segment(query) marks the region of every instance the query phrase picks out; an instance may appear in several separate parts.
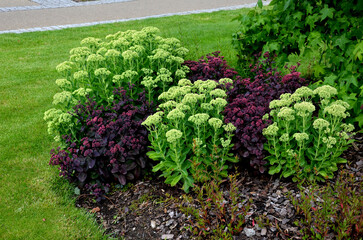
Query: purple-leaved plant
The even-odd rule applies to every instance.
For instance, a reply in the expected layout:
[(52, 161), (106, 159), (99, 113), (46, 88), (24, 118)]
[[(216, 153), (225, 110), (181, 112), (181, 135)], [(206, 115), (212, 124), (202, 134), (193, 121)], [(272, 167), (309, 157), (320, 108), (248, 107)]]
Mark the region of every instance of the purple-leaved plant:
[(296, 66), (291, 66), (289, 74), (283, 76), (280, 72), (273, 68), (273, 58), (267, 51), (264, 55), (265, 59), (261, 61), (257, 61), (255, 65), (250, 64), (251, 72), (255, 75), (254, 79), (237, 79), (234, 83), (234, 87), (227, 92), (229, 104), (226, 107), (224, 113), (226, 123), (231, 123), (237, 128), (232, 141), (234, 145), (233, 150), (244, 164), (247, 160), (251, 166), (257, 169), (262, 173), (265, 171), (265, 164), (268, 163), (264, 160), (265, 154), (262, 145), (267, 141), (262, 134), (262, 130), (269, 124), (262, 121), (262, 117), (269, 112), (269, 104), (271, 100), (278, 99), (281, 94), (286, 93), (291, 93), (306, 83), (305, 79), (301, 78), (299, 72), (296, 72)]

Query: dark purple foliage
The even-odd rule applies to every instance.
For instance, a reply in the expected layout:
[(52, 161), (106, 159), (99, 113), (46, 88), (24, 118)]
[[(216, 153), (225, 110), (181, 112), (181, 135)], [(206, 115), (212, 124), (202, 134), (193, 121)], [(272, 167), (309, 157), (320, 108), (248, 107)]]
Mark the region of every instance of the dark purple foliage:
[[(136, 101), (126, 96), (126, 90), (121, 89), (117, 89), (114, 93), (116, 99), (110, 107), (105, 108), (90, 99), (86, 104), (80, 104), (75, 107), (75, 115), (79, 121), (80, 130), (76, 136), (63, 136), (68, 146), (67, 150), (52, 151), (50, 165), (59, 165), (60, 174), (82, 187), (97, 180), (102, 184), (106, 184), (116, 182), (125, 185), (128, 180), (139, 178), (142, 169), (149, 165), (146, 154), (148, 144), (148, 131), (140, 124), (152, 113), (151, 107), (145, 100), (145, 96), (143, 92)], [(92, 192), (100, 192), (96, 190)]]
[(295, 71), (296, 67), (294, 66), (290, 68), (290, 73), (284, 76), (279, 72), (272, 68), (273, 62), (268, 52), (264, 54), (265, 60), (259, 61), (254, 65), (250, 65), (251, 71), (255, 76), (253, 80), (250, 79), (236, 80), (234, 84), (234, 88), (227, 92), (229, 103), (226, 107), (224, 113), (226, 123), (232, 123), (237, 128), (233, 140), (234, 145), (233, 150), (241, 160), (249, 160), (249, 164), (260, 171), (261, 173), (265, 171), (265, 166), (263, 146), (266, 140), (262, 133), (262, 129), (268, 125), (262, 121), (262, 117), (269, 112), (269, 104), (271, 100), (278, 99), (281, 94), (286, 93), (292, 93), (298, 88), (305, 85), (305, 79), (300, 78), (300, 73)]
[(189, 66), (190, 70), (187, 76), (192, 82), (199, 80), (218, 80), (222, 78), (228, 78), (235, 79), (238, 73), (232, 68), (228, 65), (223, 56), (219, 56), (220, 52), (218, 51), (209, 54), (205, 58), (204, 56), (199, 59), (199, 61), (193, 61), (189, 60), (184, 62), (183, 65)]

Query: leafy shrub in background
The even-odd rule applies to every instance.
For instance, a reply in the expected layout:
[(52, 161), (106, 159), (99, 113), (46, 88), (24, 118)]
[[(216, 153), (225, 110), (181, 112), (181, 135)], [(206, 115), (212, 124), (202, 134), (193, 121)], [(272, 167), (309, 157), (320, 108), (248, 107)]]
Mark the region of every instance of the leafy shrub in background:
[(254, 60), (254, 53), (268, 51), (276, 53), (278, 66), (283, 67), (286, 63), (291, 64), (302, 63), (299, 69), (305, 78), (319, 80), (324, 79), (320, 84), (328, 84), (338, 89), (338, 95), (352, 106), (352, 120), (359, 122), (359, 126), (363, 126), (363, 116), (360, 111), (363, 104), (363, 90), (361, 85), (362, 79), (363, 42), (362, 19), (363, 5), (361, 0), (341, 1), (322, 0), (316, 1), (304, 0), (300, 1), (284, 0), (272, 0), (269, 8), (253, 9), (247, 14), (241, 15), (236, 19), (240, 22), (240, 31), (233, 35), (234, 44), (239, 54), (239, 66), (245, 66)]
[(84, 104), (80, 104), (74, 107), (74, 114), (80, 129), (75, 135), (70, 134), (63, 137), (67, 145), (67, 149), (52, 150), (50, 164), (59, 166), (60, 174), (78, 185), (80, 188), (86, 185), (96, 194), (106, 187), (106, 193), (108, 188), (106, 184), (117, 182), (125, 186), (127, 180), (132, 180), (137, 178), (141, 175), (141, 170), (149, 166), (146, 155), (148, 143), (147, 130), (141, 124), (151, 112), (151, 107), (145, 100), (145, 96), (143, 92), (136, 101), (127, 96), (127, 91), (122, 88), (114, 91), (115, 99), (111, 105), (106, 107), (91, 99)]
[(333, 99), (337, 94), (337, 90), (330, 86), (327, 85), (316, 88), (314, 91), (306, 87), (299, 88), (292, 94), (282, 94), (279, 100), (271, 101), (269, 106), (272, 111), (264, 118), (272, 117), (273, 123), (262, 131), (268, 140), (268, 144), (265, 144), (265, 148), (272, 155), (265, 158), (269, 161), (270, 167), (269, 174), (276, 174), (280, 172), (284, 178), (292, 176), (294, 180), (301, 179), (316, 180), (323, 181), (329, 178), (333, 178), (333, 173), (338, 170), (337, 163), (346, 163), (345, 159), (339, 157), (353, 140), (350, 140), (350, 135), (354, 128), (353, 124), (345, 124), (344, 119), (348, 117), (349, 104), (343, 101)]
[(72, 107), (80, 103), (85, 103), (88, 97), (90, 97), (99, 104), (106, 106), (112, 105), (115, 97), (112, 91), (116, 88), (122, 87), (128, 91), (129, 96), (136, 99), (141, 92), (146, 91), (147, 100), (150, 102), (157, 102), (157, 96), (168, 89), (173, 83), (186, 76), (187, 67), (181, 65), (184, 61), (183, 57), (189, 51), (182, 47), (179, 40), (174, 38), (163, 38), (155, 34), (160, 30), (153, 27), (146, 27), (140, 31), (130, 30), (109, 35), (103, 40), (91, 37), (83, 39), (80, 47), (75, 48), (70, 51), (70, 59), (58, 65), (56, 70), (64, 77), (55, 81), (62, 91), (54, 95), (53, 103), (56, 107), (49, 110), (45, 113), (48, 126), (49, 133), (55, 136), (57, 140), (61, 140), (60, 136), (67, 134), (78, 130), (74, 128), (74, 123), (78, 120), (71, 117)]
[[(217, 88), (217, 82), (210, 80), (204, 81), (198, 80), (193, 84), (190, 80), (182, 79), (177, 86), (172, 87), (167, 91), (161, 94), (158, 99), (164, 102), (158, 106), (160, 111), (148, 117), (142, 124), (147, 127), (152, 151), (147, 153), (150, 158), (159, 162), (153, 169), (153, 171), (162, 171), (162, 176), (166, 178), (165, 182), (173, 186), (182, 181), (184, 191), (188, 192), (189, 188), (193, 186), (194, 181), (203, 181), (208, 180), (208, 176), (201, 177), (197, 179), (194, 178), (195, 171), (200, 168), (209, 172), (215, 171), (219, 169), (222, 177), (227, 177), (227, 165), (226, 161), (237, 161), (228, 153), (232, 146), (231, 141), (232, 133), (236, 128), (231, 124), (224, 124), (221, 113), (228, 102), (225, 99), (227, 95), (224, 90)], [(232, 79), (220, 79), (220, 84), (231, 83)]]
[(265, 114), (269, 112), (269, 102), (275, 99), (278, 99), (281, 94), (286, 93), (291, 93), (304, 84), (306, 80), (300, 77), (300, 73), (295, 71), (295, 67), (290, 68), (290, 73), (284, 76), (279, 72), (272, 68), (273, 64), (272, 58), (268, 52), (263, 55), (266, 59), (250, 66), (251, 70), (255, 76), (253, 80), (249, 79), (238, 80), (234, 82), (234, 87), (227, 92), (228, 96), (229, 102), (224, 111), (225, 118), (225, 122), (233, 124), (237, 129), (232, 140), (234, 145), (233, 152), (237, 154), (239, 158), (244, 161), (249, 161), (249, 165), (264, 173), (266, 161), (264, 159), (265, 155), (263, 149), (263, 144), (267, 141), (261, 131), (268, 125), (261, 119)]
[(234, 79), (236, 78), (238, 73), (232, 68), (229, 66), (223, 56), (219, 56), (220, 52), (217, 51), (200, 58), (199, 61), (193, 61), (189, 60), (184, 62), (183, 65), (187, 66), (190, 69), (188, 74), (187, 72), (187, 77), (193, 83), (198, 80), (219, 80), (223, 78), (227, 78)]

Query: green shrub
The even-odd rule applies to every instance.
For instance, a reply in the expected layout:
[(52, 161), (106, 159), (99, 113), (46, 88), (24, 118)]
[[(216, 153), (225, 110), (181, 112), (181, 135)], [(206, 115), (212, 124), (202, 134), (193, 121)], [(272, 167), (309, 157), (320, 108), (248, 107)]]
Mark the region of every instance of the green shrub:
[(234, 44), (238, 51), (240, 66), (246, 66), (253, 61), (254, 54), (267, 51), (278, 54), (277, 62), (281, 68), (286, 64), (296, 65), (297, 61), (301, 63), (299, 70), (306, 79), (325, 79), (319, 83), (328, 84), (338, 89), (338, 95), (352, 106), (352, 120), (358, 121), (360, 126), (363, 126), (363, 116), (360, 111), (363, 104), (363, 89), (359, 83), (363, 81), (362, 76), (363, 45), (362, 16), (363, 6), (362, 1), (358, 0), (347, 1), (327, 0), (312, 1), (308, 0), (297, 1), (289, 0), (273, 0), (267, 8), (251, 10), (247, 15), (241, 15), (236, 19), (241, 23), (239, 31), (234, 36)]
[(270, 165), (269, 174), (275, 174), (280, 172), (284, 178), (292, 176), (294, 180), (298, 179), (323, 180), (333, 177), (333, 173), (338, 169), (337, 164), (346, 162), (346, 160), (339, 157), (353, 140), (350, 140), (350, 135), (354, 128), (352, 124), (346, 124), (342, 121), (350, 115), (347, 111), (349, 104), (343, 101), (333, 99), (337, 94), (337, 90), (331, 86), (325, 85), (314, 90), (304, 87), (299, 88), (292, 94), (282, 94), (279, 100), (275, 100), (271, 101), (269, 106), (271, 110), (270, 114), (265, 114), (264, 119), (271, 117), (273, 122), (270, 126), (264, 129), (263, 133), (266, 137), (268, 141), (264, 148), (272, 155), (267, 157)]
[(187, 67), (180, 66), (184, 61), (183, 57), (189, 51), (182, 47), (179, 40), (174, 38), (163, 38), (157, 35), (158, 29), (154, 27), (145, 27), (141, 31), (131, 30), (109, 35), (103, 40), (91, 37), (86, 38), (81, 41), (81, 46), (71, 50), (69, 60), (62, 63), (57, 66), (57, 71), (64, 77), (55, 81), (60, 88), (62, 92), (55, 93), (53, 103), (56, 107), (45, 112), (45, 119), (48, 123), (49, 133), (56, 136), (57, 141), (61, 139), (60, 136), (68, 134), (72, 131), (76, 131), (73, 126), (77, 120), (72, 117), (72, 108), (79, 103), (83, 104), (87, 101), (87, 97), (106, 107), (111, 105), (114, 99), (113, 89), (122, 87), (128, 90), (128, 95), (134, 99), (138, 99), (138, 94), (146, 90), (147, 102), (157, 101), (156, 97), (162, 92), (167, 90), (174, 82), (186, 76)]
[[(215, 172), (219, 170), (221, 177), (227, 177), (227, 168), (226, 161), (236, 161), (228, 152), (232, 146), (231, 141), (232, 133), (236, 128), (231, 124), (224, 125), (221, 113), (228, 102), (224, 99), (227, 97), (225, 90), (217, 88), (218, 83), (212, 80), (203, 81), (199, 80), (192, 84), (190, 80), (182, 79), (177, 86), (172, 87), (167, 91), (161, 94), (158, 99), (165, 102), (159, 105), (159, 111), (147, 118), (142, 124), (147, 127), (149, 134), (149, 139), (153, 150), (148, 153), (149, 157), (154, 160), (161, 161), (153, 169), (155, 172), (160, 170), (164, 173), (160, 176), (166, 177), (165, 182), (174, 186), (181, 180), (183, 183), (183, 189), (187, 192), (190, 187), (193, 186), (194, 180), (199, 181), (204, 181), (209, 178), (207, 175), (193, 179), (195, 171), (201, 168), (209, 172)], [(221, 84), (233, 81), (229, 79), (220, 79)]]

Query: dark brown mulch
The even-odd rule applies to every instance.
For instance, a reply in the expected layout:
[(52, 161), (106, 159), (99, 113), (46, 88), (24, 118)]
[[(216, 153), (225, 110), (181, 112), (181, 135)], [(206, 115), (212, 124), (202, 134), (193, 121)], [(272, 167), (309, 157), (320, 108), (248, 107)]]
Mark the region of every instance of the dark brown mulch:
[[(98, 222), (104, 226), (105, 233), (117, 238), (134, 240), (147, 239), (193, 239), (192, 234), (188, 228), (189, 224), (188, 217), (182, 213), (179, 206), (183, 203), (183, 191), (177, 188), (173, 188), (163, 183), (162, 179), (153, 176), (153, 179), (139, 181), (132, 187), (126, 191), (121, 191), (108, 195), (106, 200), (100, 203), (94, 203), (90, 197), (80, 196), (77, 201), (77, 206), (87, 209), (91, 212), (95, 212), (95, 216)], [(243, 170), (239, 177), (241, 184), (239, 191), (241, 203), (248, 198), (253, 200), (252, 206), (246, 217), (247, 222), (242, 232), (233, 239), (302, 239), (299, 229), (293, 223), (298, 217), (292, 204), (287, 195), (288, 191), (295, 196), (299, 194), (298, 185), (287, 179), (280, 179), (274, 176), (261, 175), (257, 176)], [(342, 156), (350, 162), (343, 167), (355, 175), (358, 182), (362, 182), (363, 170), (363, 134), (356, 136), (357, 142)], [(222, 185), (223, 195), (228, 195), (229, 188)], [(259, 218), (270, 224), (261, 225)]]

